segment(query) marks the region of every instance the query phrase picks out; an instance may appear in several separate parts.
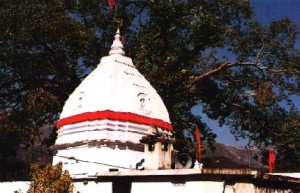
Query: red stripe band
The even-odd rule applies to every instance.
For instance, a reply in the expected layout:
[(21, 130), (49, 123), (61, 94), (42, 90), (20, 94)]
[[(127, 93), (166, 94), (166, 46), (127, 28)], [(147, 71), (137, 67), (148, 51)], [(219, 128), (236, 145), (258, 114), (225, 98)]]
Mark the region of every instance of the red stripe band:
[(115, 120), (125, 122), (130, 122), (138, 124), (150, 125), (153, 124), (160, 128), (165, 129), (171, 131), (173, 130), (172, 124), (159, 119), (156, 119), (143, 116), (131, 113), (123, 112), (116, 112), (107, 110), (105, 111), (89, 112), (76, 115), (61, 119), (57, 122), (57, 128), (61, 128), (63, 126), (87, 121), (102, 120), (102, 119)]

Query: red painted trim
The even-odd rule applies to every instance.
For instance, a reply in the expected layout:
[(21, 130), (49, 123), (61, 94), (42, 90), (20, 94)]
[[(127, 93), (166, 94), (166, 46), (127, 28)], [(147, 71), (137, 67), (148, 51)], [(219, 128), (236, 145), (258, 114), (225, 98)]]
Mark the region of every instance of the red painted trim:
[(151, 118), (136, 114), (123, 112), (116, 112), (108, 110), (104, 111), (90, 112), (80, 114), (61, 119), (57, 122), (57, 128), (60, 128), (65, 125), (73, 124), (87, 121), (102, 120), (100, 119), (116, 120), (124, 122), (130, 122), (138, 124), (150, 125), (153, 124), (161, 128), (171, 131), (173, 130), (172, 124), (158, 119)]

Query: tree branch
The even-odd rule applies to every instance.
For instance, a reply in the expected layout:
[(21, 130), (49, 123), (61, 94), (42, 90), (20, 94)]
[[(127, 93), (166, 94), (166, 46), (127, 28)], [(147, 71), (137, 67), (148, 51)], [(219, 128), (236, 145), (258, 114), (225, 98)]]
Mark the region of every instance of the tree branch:
[(236, 66), (252, 66), (259, 67), (257, 62), (224, 62), (218, 67), (212, 70), (200, 75), (196, 76), (191, 82), (191, 84), (194, 84), (199, 81), (210, 76), (212, 76), (220, 72), (221, 70), (229, 68)]
[(220, 66), (205, 73), (197, 76), (192, 79), (190, 83), (192, 85), (203, 79), (214, 75), (218, 73), (222, 70), (233, 67), (240, 66), (251, 66), (255, 67), (259, 70), (265, 75), (265, 72), (276, 74), (284, 73), (288, 73), (288, 70), (284, 69), (281, 69), (277, 70), (272, 67), (272, 68), (264, 66), (261, 65), (261, 61), (264, 56), (263, 54), (265, 54), (264, 51), (267, 45), (265, 43), (257, 53), (255, 57), (255, 60), (251, 62), (225, 62), (220, 65)]

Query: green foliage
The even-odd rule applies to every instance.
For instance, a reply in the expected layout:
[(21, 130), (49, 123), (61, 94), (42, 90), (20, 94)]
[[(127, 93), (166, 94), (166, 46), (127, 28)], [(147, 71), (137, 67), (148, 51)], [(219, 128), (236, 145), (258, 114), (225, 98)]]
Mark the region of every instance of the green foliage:
[(73, 183), (72, 179), (68, 172), (69, 171), (63, 171), (62, 168), (62, 163), (58, 163), (56, 166), (49, 165), (42, 169), (39, 165), (35, 164), (34, 163), (31, 167), (31, 171), (32, 181), (28, 190), (27, 193), (41, 193), (39, 192), (48, 193), (73, 193), (74, 186)]
[[(22, 1), (6, 0), (0, 2), (0, 34), (1, 32), (0, 43), (1, 50), (0, 59), (0, 84), (1, 88), (0, 95), (1, 100), (0, 105), (0, 129), (4, 136), (13, 134), (13, 137), (5, 139), (16, 142), (11, 146), (7, 146), (3, 142), (0, 149), (5, 149), (17, 158), (17, 150), (22, 146), (33, 146), (40, 132), (40, 128), (47, 124), (52, 125), (58, 119), (58, 115), (67, 97), (75, 88), (86, 74), (90, 66), (86, 66), (86, 63), (92, 64), (96, 63), (91, 52), (98, 43), (95, 36), (95, 32), (81, 25), (72, 19), (69, 15), (60, 5), (57, 1)], [(2, 176), (21, 175), (21, 170), (15, 171), (3, 170)], [(11, 180), (16, 179), (16, 177), (4, 177), (0, 180)], [(9, 158), (4, 154), (0, 154), (1, 161)], [(28, 168), (30, 163), (24, 163)], [(9, 163), (7, 159), (5, 163)]]
[(277, 153), (276, 157), (278, 164), (276, 165), (276, 169), (280, 171), (288, 171), (292, 172), (300, 170), (300, 154), (299, 150), (300, 146), (299, 140), (300, 132), (300, 116), (299, 112), (292, 112), (287, 118), (280, 127), (273, 131), (272, 132), (273, 144), (276, 145)]
[[(291, 95), (299, 95), (299, 52), (294, 47), (297, 31), (296, 25), (287, 18), (280, 19), (265, 26), (252, 19), (253, 14), (251, 4), (247, 1), (224, 0), (204, 1), (193, 0), (185, 1), (174, 0), (158, 1), (141, 0), (137, 1), (118, 1), (115, 9), (108, 7), (105, 1), (95, 1), (75, 0), (27, 1), (5, 0), (0, 3), (0, 80), (0, 102), (1, 128), (2, 133), (15, 131), (18, 141), (11, 150), (15, 151), (19, 144), (32, 142), (39, 132), (39, 127), (56, 121), (66, 99), (80, 82), (96, 65), (101, 57), (107, 54), (116, 30), (116, 21), (119, 19), (124, 40), (126, 55), (134, 58), (134, 63), (161, 95), (168, 109), (175, 130), (176, 142), (176, 149), (193, 153), (195, 145), (193, 135), (194, 123), (200, 126), (203, 141), (213, 145), (215, 136), (212, 131), (203, 121), (202, 115), (196, 116), (191, 112), (191, 108), (197, 105), (202, 106), (204, 114), (222, 124), (226, 124), (237, 137), (249, 137), (255, 143), (264, 147), (270, 144), (278, 147), (278, 151), (283, 151), (284, 140), (277, 140), (276, 135), (272, 135), (272, 131), (276, 131), (286, 125), (292, 115), (293, 102), (289, 99)], [(284, 157), (277, 162), (288, 163), (289, 168), (293, 167), (292, 159)], [(292, 145), (290, 151), (299, 158), (299, 149)], [(290, 136), (290, 144), (296, 144), (299, 135)], [(283, 108), (277, 104), (286, 102), (289, 107)]]

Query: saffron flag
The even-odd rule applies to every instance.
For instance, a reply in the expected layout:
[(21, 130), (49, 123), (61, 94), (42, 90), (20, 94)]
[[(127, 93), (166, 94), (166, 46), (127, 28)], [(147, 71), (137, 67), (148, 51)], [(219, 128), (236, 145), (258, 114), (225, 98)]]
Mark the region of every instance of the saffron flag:
[(109, 6), (112, 7), (116, 6), (116, 4), (115, 0), (109, 0), (107, 1)]
[(269, 173), (272, 173), (274, 171), (275, 165), (275, 154), (273, 150), (269, 150)]
[(197, 142), (197, 154), (198, 162), (200, 162), (202, 148), (201, 150), (201, 137), (199, 129), (197, 125), (195, 127), (195, 138)]

